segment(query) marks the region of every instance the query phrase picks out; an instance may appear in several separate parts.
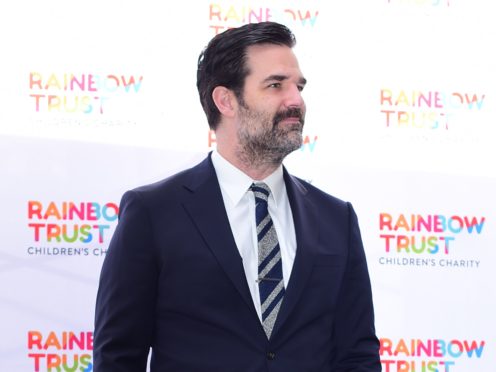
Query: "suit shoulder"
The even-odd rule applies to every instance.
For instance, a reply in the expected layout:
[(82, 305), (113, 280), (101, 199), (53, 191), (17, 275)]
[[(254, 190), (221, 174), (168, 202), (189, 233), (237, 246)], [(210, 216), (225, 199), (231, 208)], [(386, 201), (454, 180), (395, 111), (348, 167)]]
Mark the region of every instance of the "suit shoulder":
[(307, 195), (319, 203), (329, 204), (336, 207), (349, 209), (350, 203), (326, 192), (310, 183), (300, 178), (291, 175), (290, 176), (296, 185), (307, 193)]
[(137, 195), (142, 199), (146, 201), (153, 201), (176, 198), (182, 193), (187, 192), (188, 188), (192, 188), (197, 184), (208, 178), (208, 177), (215, 176), (209, 157), (204, 160), (191, 168), (189, 168), (178, 172), (166, 178), (150, 184), (140, 186), (126, 192), (126, 194), (132, 194)]
[(187, 175), (191, 170), (191, 168), (189, 169), (183, 170), (169, 176), (161, 180), (152, 183), (139, 186), (129, 191), (140, 194), (143, 196), (152, 195), (156, 193), (161, 193), (165, 191), (168, 191), (182, 184), (182, 180), (184, 180)]

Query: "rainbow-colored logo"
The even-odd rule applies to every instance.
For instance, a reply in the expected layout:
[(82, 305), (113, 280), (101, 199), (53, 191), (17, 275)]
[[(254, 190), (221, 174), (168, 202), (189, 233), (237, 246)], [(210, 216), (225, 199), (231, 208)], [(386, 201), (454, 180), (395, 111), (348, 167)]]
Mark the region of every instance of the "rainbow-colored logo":
[(484, 104), (485, 94), (479, 93), (457, 92), (445, 92), (434, 90), (425, 91), (411, 90), (395, 90), (387, 88), (380, 89), (380, 111), (384, 120), (385, 127), (390, 128), (420, 129), (439, 130), (448, 130), (450, 127), (450, 121), (456, 113), (461, 111), (472, 112), (481, 110)]
[(93, 341), (93, 333), (89, 331), (82, 331), (78, 332), (70, 331), (54, 332), (56, 331), (45, 332), (34, 330), (30, 330), (27, 335), (28, 357), (33, 363), (34, 371), (58, 371), (74, 371), (91, 372), (93, 369), (92, 359)]
[(253, 6), (239, 5), (235, 5), (230, 2), (218, 2), (214, 3), (210, 3), (208, 11), (209, 28), (216, 35), (230, 28), (238, 27), (244, 24), (273, 21), (292, 26), (310, 27), (314, 27), (317, 21), (319, 15), (319, 11), (315, 9), (301, 8), (293, 8), (286, 5), (280, 8), (261, 6), (257, 7)]
[[(388, 257), (380, 257), (379, 262), (382, 265), (423, 266), (458, 267), (479, 267), (480, 261), (475, 259), (457, 259), (447, 257), (455, 251), (455, 239), (461, 235), (482, 235), (486, 221), (485, 216), (471, 216), (432, 214), (397, 214), (382, 212), (379, 216), (379, 237), (382, 243), (383, 250)], [(439, 260), (435, 259), (440, 256)]]
[(485, 217), (475, 217), (452, 215), (454, 216), (447, 216), (435, 214), (428, 215), (412, 214), (408, 215), (404, 214), (395, 215), (383, 212), (379, 216), (379, 228), (381, 232), (380, 238), (384, 241), (386, 254), (394, 251), (399, 253), (416, 254), (428, 253), (429, 254), (450, 254), (450, 244), (455, 240), (455, 236), (463, 233), (480, 235), (484, 227), (485, 221)]
[(29, 96), (32, 101), (33, 110), (37, 113), (55, 113), (104, 114), (106, 102), (112, 97), (116, 97), (120, 94), (136, 94), (140, 91), (143, 79), (143, 76), (128, 76), (116, 74), (108, 74), (102, 75), (90, 73), (51, 73), (29, 72)]
[(449, 340), (437, 339), (403, 339), (395, 340), (388, 338), (380, 338), (380, 350), (381, 362), (384, 372), (401, 372), (454, 371), (455, 361), (462, 358), (473, 359), (481, 359), (486, 344), (484, 340), (467, 340), (453, 339)]
[[(32, 246), (28, 247), (28, 253), (32, 255), (48, 254), (52, 255), (86, 255), (90, 253), (88, 246), (90, 243), (99, 246), (92, 251), (95, 256), (105, 252), (102, 247), (107, 242), (111, 232), (111, 228), (115, 227), (118, 218), (119, 208), (117, 204), (112, 202), (105, 203), (64, 201), (60, 202), (52, 201), (45, 202), (37, 200), (28, 200), (27, 207), (28, 227), (32, 234), (34, 243), (41, 246)], [(64, 247), (47, 247), (39, 244), (61, 244)], [(76, 249), (73, 245), (79, 245)]]

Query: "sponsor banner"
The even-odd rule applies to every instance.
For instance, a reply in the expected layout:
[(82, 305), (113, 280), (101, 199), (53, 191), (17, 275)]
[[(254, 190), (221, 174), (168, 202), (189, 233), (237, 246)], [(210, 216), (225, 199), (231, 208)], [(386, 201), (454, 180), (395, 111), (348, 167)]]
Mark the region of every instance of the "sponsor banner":
[(99, 274), (112, 234), (117, 224), (120, 198), (126, 190), (162, 179), (203, 159), (205, 153), (103, 145), (82, 142), (47, 140), (0, 136), (0, 147), (2, 154), (7, 154), (7, 161), (0, 163), (3, 187), (7, 190), (0, 197), (1, 204), (0, 225), (4, 226), (0, 248), (0, 281), (6, 285), (0, 286), (0, 323), (6, 336), (0, 343), (0, 370), (27, 371), (92, 371), (92, 333), (95, 301)]
[(443, 0), (321, 1), (254, 0), (163, 3), (90, 0), (77, 9), (59, 0), (0, 4), (0, 13), (5, 15), (0, 31), (5, 37), (0, 42), (3, 50), (0, 121), (1, 237), (0, 248), (0, 326), (5, 335), (0, 342), (0, 371), (91, 371), (93, 310), (100, 267), (117, 222), (120, 198), (126, 190), (164, 178), (201, 160), (217, 143), (209, 130), (196, 91), (196, 64), (199, 53), (214, 34), (245, 23), (270, 20), (284, 23), (296, 33), (297, 43), (295, 51), (308, 83), (302, 95), (308, 106), (302, 146), (285, 160), (289, 171), (333, 195), (352, 202), (359, 219), (372, 282), (383, 370), (392, 372), (469, 371), (492, 371), (496, 361), (494, 343), (494, 272), (496, 232), (495, 102), (496, 90), (495, 57), (492, 48), (496, 27), (492, 2)]

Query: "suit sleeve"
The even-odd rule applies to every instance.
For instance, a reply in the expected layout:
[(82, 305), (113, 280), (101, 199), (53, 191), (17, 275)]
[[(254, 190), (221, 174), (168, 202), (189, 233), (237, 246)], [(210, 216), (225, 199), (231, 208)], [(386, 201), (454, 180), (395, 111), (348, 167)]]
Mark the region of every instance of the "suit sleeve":
[(102, 267), (96, 303), (94, 341), (94, 372), (103, 372), (146, 371), (147, 359), (153, 336), (153, 327), (157, 288), (158, 268), (158, 262), (154, 249), (150, 219), (147, 211), (140, 196), (137, 192), (131, 191), (123, 195), (120, 207), (119, 222), (111, 241)]
[(333, 371), (381, 371), (381, 365), (379, 355), (379, 343), (375, 333), (373, 304), (371, 288), (366, 259), (359, 229), (357, 217), (351, 205), (348, 202), (349, 220), (348, 255), (347, 264), (339, 297), (333, 337), (335, 348), (333, 355), (335, 356)]

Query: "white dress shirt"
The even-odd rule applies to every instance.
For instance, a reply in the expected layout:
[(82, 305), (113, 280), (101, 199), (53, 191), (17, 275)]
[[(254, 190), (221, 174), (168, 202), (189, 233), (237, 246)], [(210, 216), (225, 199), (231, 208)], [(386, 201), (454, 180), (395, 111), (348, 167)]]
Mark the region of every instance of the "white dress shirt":
[[(255, 307), (259, 317), (261, 320), (261, 305), (257, 280), (258, 276), (258, 245), (256, 229), (255, 200), (253, 193), (249, 190), (252, 183), (256, 182), (221, 156), (215, 149), (212, 154), (212, 160), (220, 186), (225, 207), (236, 244), (243, 261), (243, 265), (248, 284)], [(281, 166), (263, 181), (270, 187), (271, 191), (268, 202), (268, 208), (276, 230), (281, 251), (282, 264), (284, 284), (286, 289), (291, 273), (296, 251), (296, 238), (293, 218), (283, 177), (283, 170)]]

